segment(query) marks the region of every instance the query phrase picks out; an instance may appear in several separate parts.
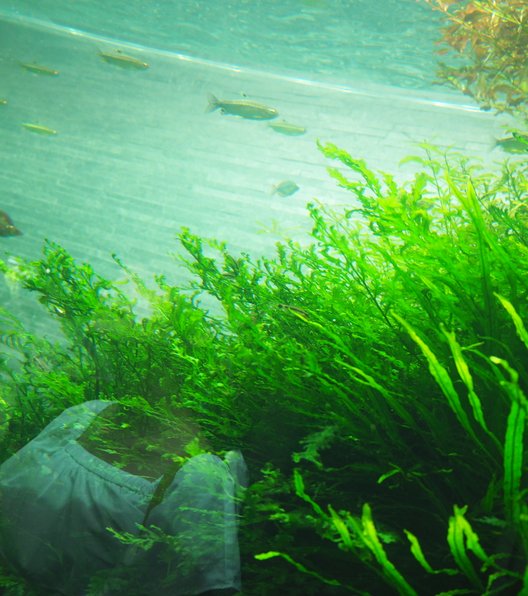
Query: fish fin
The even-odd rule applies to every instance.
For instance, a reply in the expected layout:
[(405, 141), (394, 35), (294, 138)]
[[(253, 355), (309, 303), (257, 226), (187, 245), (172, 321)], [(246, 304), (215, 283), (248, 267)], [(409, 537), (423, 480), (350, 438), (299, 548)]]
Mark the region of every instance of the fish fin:
[(219, 108), (220, 107), (218, 98), (213, 94), (209, 93), (208, 96), (208, 100), (209, 102), (207, 107), (206, 112), (211, 112)]

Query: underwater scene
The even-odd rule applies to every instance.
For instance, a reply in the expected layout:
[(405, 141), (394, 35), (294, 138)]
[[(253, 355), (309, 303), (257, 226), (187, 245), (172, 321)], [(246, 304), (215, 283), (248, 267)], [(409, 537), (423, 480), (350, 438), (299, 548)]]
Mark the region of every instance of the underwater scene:
[(123, 0), (101, 1), (0, 0), (0, 441), (0, 593), (9, 596), (190, 595), (528, 595), (528, 55), (528, 5), (526, 0)]

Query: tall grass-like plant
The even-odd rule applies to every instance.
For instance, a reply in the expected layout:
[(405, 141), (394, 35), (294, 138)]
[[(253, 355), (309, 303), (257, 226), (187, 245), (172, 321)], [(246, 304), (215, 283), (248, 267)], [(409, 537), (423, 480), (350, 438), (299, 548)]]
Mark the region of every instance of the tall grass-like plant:
[(173, 286), (159, 276), (153, 289), (121, 264), (149, 311), (140, 316), (123, 289), (76, 262), (62, 248), (48, 243), (41, 261), (3, 268), (34, 293), (61, 325), (66, 340), (56, 345), (31, 336), (5, 312), (0, 335), (9, 349), (1, 364), (2, 397), (8, 408), (10, 432), (3, 445), (5, 456), (16, 449), (66, 406), (92, 397), (116, 400), (169, 422), (183, 405), (195, 414), (215, 450), (240, 447), (250, 465), (252, 484), (248, 492), (241, 533), (246, 594), (462, 594), (509, 594), (527, 590), (526, 426), (528, 281), (527, 166), (507, 162), (500, 173), (487, 173), (460, 156), (447, 156), (425, 144), (423, 156), (410, 157), (421, 169), (409, 183), (401, 184), (389, 173), (377, 172), (333, 144), (319, 146), (333, 164), (328, 173), (351, 194), (350, 207), (340, 212), (313, 203), (308, 207), (313, 222), (312, 243), (281, 242), (273, 259), (232, 254), (225, 244), (183, 230), (179, 238), (186, 255), (179, 259), (193, 276), (186, 288)]

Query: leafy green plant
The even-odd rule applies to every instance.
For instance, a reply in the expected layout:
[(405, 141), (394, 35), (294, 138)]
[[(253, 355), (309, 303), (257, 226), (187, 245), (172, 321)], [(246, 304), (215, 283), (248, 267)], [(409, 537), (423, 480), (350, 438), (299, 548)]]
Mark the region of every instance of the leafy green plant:
[(313, 222), (311, 243), (289, 241), (278, 243), (274, 259), (232, 254), (225, 243), (203, 239), (184, 229), (178, 237), (185, 254), (178, 258), (193, 276), (185, 287), (172, 286), (159, 276), (152, 288), (118, 261), (146, 305), (139, 311), (121, 287), (97, 275), (87, 264), (78, 265), (60, 246), (46, 244), (42, 260), (2, 268), (35, 294), (61, 326), (64, 338), (57, 344), (31, 336), (7, 312), (2, 317), (0, 335), (8, 349), (0, 367), (3, 382), (2, 397), (9, 409), (10, 438), (4, 446), (6, 456), (34, 435), (63, 408), (88, 398), (112, 399), (170, 424), (184, 407), (198, 420), (213, 450), (240, 447), (249, 465), (252, 478), (241, 528), (245, 594), (261, 595), (286, 591), (291, 594), (468, 593), (505, 594), (524, 589), (527, 561), (526, 456), (528, 261), (527, 165), (506, 162), (498, 173), (486, 172), (470, 160), (423, 145), (423, 155), (409, 157), (420, 170), (409, 183), (400, 183), (390, 173), (376, 172), (338, 147), (327, 143), (319, 148), (333, 164), (328, 173), (351, 194), (350, 206), (340, 212), (315, 204), (307, 206)]

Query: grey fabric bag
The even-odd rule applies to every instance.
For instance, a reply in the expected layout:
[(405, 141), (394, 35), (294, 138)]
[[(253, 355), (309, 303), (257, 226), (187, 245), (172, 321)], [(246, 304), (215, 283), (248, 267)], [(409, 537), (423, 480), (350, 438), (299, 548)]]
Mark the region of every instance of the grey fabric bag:
[[(76, 441), (97, 415), (113, 402), (90, 401), (66, 410), (46, 427), (38, 436), (0, 466), (0, 552), (9, 563), (40, 589), (70, 596), (85, 595), (95, 574), (108, 574), (108, 579), (102, 580), (100, 594), (149, 594), (179, 596), (199, 594), (208, 590), (228, 588), (240, 589), (240, 565), (237, 535), (239, 497), (247, 483), (245, 465), (240, 452), (229, 452), (224, 459), (205, 453), (188, 459), (178, 471), (164, 493), (163, 500), (150, 511), (146, 525), (158, 528), (168, 537), (147, 550), (120, 542), (108, 529), (143, 536), (137, 525), (143, 523), (153, 495), (161, 479), (151, 481), (116, 468), (88, 451)], [(124, 585), (135, 577), (136, 587)]]

